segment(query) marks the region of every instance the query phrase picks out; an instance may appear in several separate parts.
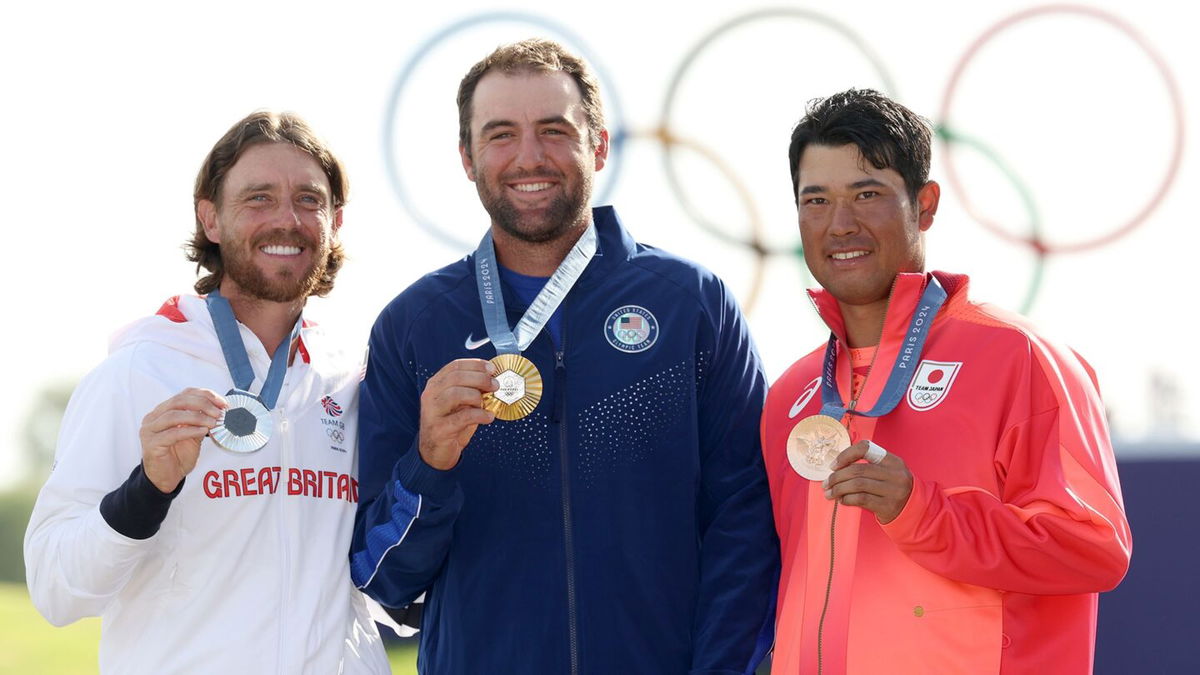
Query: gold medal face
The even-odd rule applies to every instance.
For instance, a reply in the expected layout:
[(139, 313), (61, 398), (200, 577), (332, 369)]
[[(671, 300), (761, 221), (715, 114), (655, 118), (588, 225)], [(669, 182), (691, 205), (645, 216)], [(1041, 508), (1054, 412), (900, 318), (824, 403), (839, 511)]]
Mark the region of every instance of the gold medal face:
[(805, 478), (815, 481), (822, 481), (832, 473), (832, 466), (838, 455), (850, 445), (850, 438), (847, 430), (835, 419), (826, 415), (812, 415), (798, 422), (789, 434), (787, 445), (788, 460), (795, 471)]
[(543, 383), (539, 372), (533, 363), (519, 354), (501, 354), (490, 360), (496, 367), (497, 373), (496, 378), (500, 384), (498, 391), (485, 393), (483, 397), (483, 407), (495, 414), (497, 418), (508, 421), (521, 419), (533, 411), (540, 401), (543, 389)]

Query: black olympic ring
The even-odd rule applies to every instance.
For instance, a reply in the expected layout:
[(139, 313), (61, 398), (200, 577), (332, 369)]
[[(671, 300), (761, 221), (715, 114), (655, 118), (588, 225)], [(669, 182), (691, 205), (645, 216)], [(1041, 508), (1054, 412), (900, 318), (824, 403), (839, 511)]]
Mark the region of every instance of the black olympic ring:
[[(1107, 244), (1145, 221), (1167, 192), (1181, 162), (1183, 130), (1182, 106), (1174, 80), (1164, 61), (1124, 22), (1099, 10), (1070, 6), (1049, 5), (1028, 9), (1003, 20), (984, 32), (959, 60), (943, 98), (940, 122), (934, 126), (937, 137), (948, 147), (956, 143), (965, 144), (996, 166), (1020, 194), (1030, 222), (1031, 236), (1021, 238), (978, 216), (962, 190), (950, 151), (946, 152), (948, 180), (962, 199), (966, 212), (993, 233), (1029, 244), (1035, 254), (1034, 271), (1021, 311), (1028, 311), (1040, 287), (1047, 255)], [(1132, 221), (1113, 233), (1075, 245), (1048, 246), (1041, 240), (1041, 220), (1030, 190), (991, 148), (945, 123), (956, 86), (969, 60), (987, 40), (1013, 24), (1036, 15), (1054, 12), (1078, 12), (1098, 17), (1120, 28), (1148, 53), (1166, 81), (1174, 104), (1177, 143), (1167, 175), (1154, 198)], [(896, 87), (882, 60), (872, 52), (866, 42), (844, 24), (815, 12), (802, 9), (773, 8), (747, 12), (721, 23), (696, 42), (673, 74), (662, 107), (660, 126), (649, 133), (628, 132), (622, 124), (616, 89), (608, 86), (605, 95), (613, 104), (615, 124), (611, 126), (611, 157), (619, 158), (625, 142), (635, 137), (653, 138), (661, 144), (667, 181), (685, 213), (701, 228), (725, 242), (738, 244), (753, 252), (757, 265), (745, 305), (748, 312), (753, 306), (764, 278), (766, 259), (772, 255), (804, 255), (798, 244), (794, 247), (771, 249), (762, 242), (762, 223), (751, 192), (715, 151), (672, 133), (670, 125), (673, 103), (685, 74), (704, 47), (723, 34), (746, 23), (773, 17), (800, 18), (830, 27), (858, 47), (877, 70), (888, 93), (895, 95)], [(536, 15), (508, 12), (478, 14), (459, 21), (434, 34), (419, 47), (396, 80), (389, 103), (384, 133), (385, 157), (389, 178), (404, 208), (419, 225), (436, 238), (457, 247), (474, 247), (448, 234), (417, 209), (401, 177), (393, 155), (395, 118), (402, 91), (418, 64), (436, 43), (463, 29), (481, 23), (505, 20), (527, 22), (556, 32), (583, 48), (583, 42), (563, 27)], [(703, 216), (690, 202), (676, 171), (673, 151), (677, 145), (692, 150), (713, 164), (731, 182), (748, 210), (751, 234), (749, 240), (733, 236)], [(597, 200), (603, 203), (618, 181), (620, 163), (614, 160), (609, 182)], [(602, 80), (611, 85), (597, 61), (583, 52)]]
[[(671, 77), (662, 106), (659, 126), (663, 152), (663, 166), (670, 185), (685, 213), (702, 228), (727, 243), (741, 244), (758, 254), (781, 254), (803, 256), (799, 245), (783, 249), (768, 249), (762, 242), (758, 231), (753, 227), (751, 240), (745, 240), (726, 233), (724, 229), (708, 220), (687, 196), (674, 165), (672, 150), (677, 138), (670, 132), (674, 102), (686, 73), (706, 46), (725, 33), (745, 24), (761, 20), (781, 17), (802, 19), (824, 25), (839, 33), (860, 49), (874, 67), (883, 82), (886, 92), (895, 96), (896, 87), (882, 60), (873, 53), (867, 43), (847, 26), (815, 11), (796, 8), (774, 8), (753, 11), (739, 15), (722, 23), (702, 36), (686, 54)], [(714, 154), (713, 162), (719, 162)]]

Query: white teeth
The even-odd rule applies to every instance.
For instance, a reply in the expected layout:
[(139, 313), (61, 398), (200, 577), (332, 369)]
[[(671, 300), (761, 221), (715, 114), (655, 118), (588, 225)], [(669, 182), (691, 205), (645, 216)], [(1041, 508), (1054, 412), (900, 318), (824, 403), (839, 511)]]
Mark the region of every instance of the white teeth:
[(868, 252), (864, 251), (854, 251), (850, 252), (834, 253), (831, 257), (836, 260), (847, 260), (868, 255)]
[(272, 255), (299, 255), (302, 249), (294, 246), (272, 245), (261, 247), (262, 252)]
[(531, 192), (549, 189), (552, 185), (552, 183), (546, 182), (541, 183), (521, 184), (513, 185), (513, 188), (519, 191), (526, 192)]

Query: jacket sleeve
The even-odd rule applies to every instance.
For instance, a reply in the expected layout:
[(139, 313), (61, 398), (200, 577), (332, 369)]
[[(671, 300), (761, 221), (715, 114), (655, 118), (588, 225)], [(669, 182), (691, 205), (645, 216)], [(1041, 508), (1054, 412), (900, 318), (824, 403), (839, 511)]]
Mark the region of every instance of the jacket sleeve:
[(1004, 591), (1032, 594), (1073, 594), (1106, 591), (1118, 585), (1128, 568), (1132, 544), (1103, 407), (1093, 375), (1084, 362), (1073, 354), (1058, 355), (1035, 340), (1027, 385), (1032, 391), (1027, 408), (1020, 408), (1005, 427), (994, 460), (1001, 487), (998, 495), (973, 486), (947, 486), (914, 477), (913, 491), (900, 516), (882, 528), (899, 548), (924, 567), (949, 578)]
[(406, 354), (408, 335), (394, 318), (395, 303), (383, 312), (371, 333), (367, 369), (361, 392), (358, 442), (360, 499), (356, 516), (350, 558), (351, 575), (355, 585), (386, 608), (400, 608), (410, 604), (430, 586), (445, 562), (456, 518), (464, 499), (453, 470), (439, 471), (425, 464), (417, 449), (420, 389)]
[(101, 615), (127, 583), (141, 561), (155, 548), (153, 537), (136, 538), (119, 533), (106, 520), (100, 504), (110, 492), (119, 497), (121, 485), (132, 486), (138, 479), (141, 452), (138, 433), (140, 420), (130, 392), (135, 388), (130, 379), (129, 351), (113, 355), (81, 382), (71, 397), (61, 425), (54, 467), (36, 501), (23, 544), (27, 581), (33, 605), (54, 625), (66, 625), (83, 617)]
[(768, 487), (760, 449), (758, 428), (766, 392), (765, 376), (746, 324), (733, 298), (717, 283), (708, 306), (711, 323), (711, 350), (702, 344), (697, 363), (702, 372), (699, 395), (699, 414), (702, 472), (699, 510), (700, 536), (700, 586), (695, 617), (692, 674), (753, 673), (773, 642), (775, 601), (779, 570), (779, 549), (773, 523)]

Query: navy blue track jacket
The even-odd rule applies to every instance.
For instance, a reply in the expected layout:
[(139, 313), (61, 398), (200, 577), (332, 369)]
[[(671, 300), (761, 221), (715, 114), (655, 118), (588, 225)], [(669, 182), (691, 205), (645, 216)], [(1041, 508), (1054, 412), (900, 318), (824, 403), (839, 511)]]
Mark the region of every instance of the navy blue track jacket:
[[(373, 328), (360, 412), (360, 500), (351, 553), (353, 582), (386, 607), (404, 607), (428, 589), (418, 664), (425, 675), (502, 673), (682, 675), (752, 673), (772, 640), (779, 556), (757, 428), (767, 387), (760, 362), (735, 300), (720, 280), (703, 268), (632, 240), (610, 206), (592, 212), (599, 236), (598, 252), (564, 301), (561, 348), (544, 329), (524, 353), (541, 372), (545, 387), (538, 407), (522, 420), (479, 426), (455, 469), (440, 472), (423, 463), (417, 449), (420, 393), (430, 377), (455, 358), (496, 356), (486, 334), (476, 288), (473, 255), (421, 278), (387, 306)], [(526, 310), (511, 288), (504, 288), (512, 327)]]

